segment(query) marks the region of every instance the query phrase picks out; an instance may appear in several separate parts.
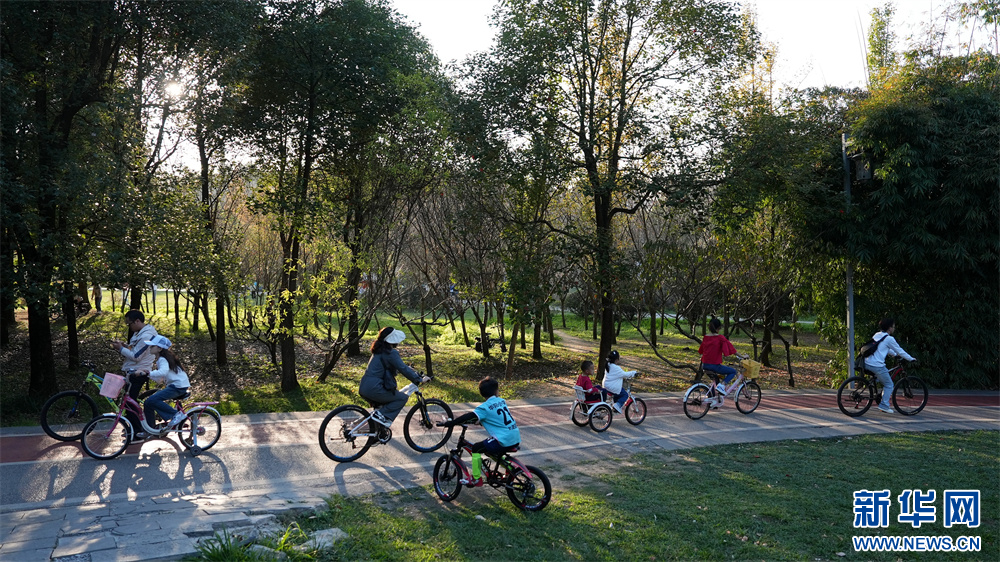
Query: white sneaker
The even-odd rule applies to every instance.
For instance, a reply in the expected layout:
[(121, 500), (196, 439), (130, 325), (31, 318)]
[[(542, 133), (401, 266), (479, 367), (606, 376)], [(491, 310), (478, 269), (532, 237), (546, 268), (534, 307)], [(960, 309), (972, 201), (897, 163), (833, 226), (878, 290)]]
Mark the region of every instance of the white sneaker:
[(727, 396), (727, 392), (724, 385), (720, 383), (716, 387), (717, 392), (719, 392), (719, 394), (723, 396)]
[(177, 411), (170, 421), (167, 427), (174, 427), (180, 423), (186, 418), (186, 414), (181, 411)]
[(623, 413), (621, 406), (616, 403), (613, 406), (616, 412), (617, 411), (619, 413)]
[(893, 414), (896, 412), (891, 408), (884, 407), (880, 405), (879, 404), (878, 409), (878, 410), (884, 413), (889, 414)]
[(378, 423), (386, 427), (390, 427), (392, 422), (387, 419), (377, 409), (372, 415), (372, 419)]

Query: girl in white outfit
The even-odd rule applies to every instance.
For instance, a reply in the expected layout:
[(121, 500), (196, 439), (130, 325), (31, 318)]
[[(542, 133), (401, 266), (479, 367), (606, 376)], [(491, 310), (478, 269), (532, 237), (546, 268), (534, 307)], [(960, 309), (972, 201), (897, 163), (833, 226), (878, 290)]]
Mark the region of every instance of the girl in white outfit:
[(616, 396), (614, 407), (619, 413), (623, 412), (624, 405), (628, 396), (621, 385), (624, 378), (633, 378), (638, 371), (624, 371), (617, 363), (620, 358), (620, 354), (613, 350), (609, 355), (607, 359), (606, 373), (603, 380), (602, 385), (606, 391), (610, 392)]
[(165, 388), (161, 389), (146, 399), (144, 406), (144, 412), (148, 425), (153, 426), (155, 422), (154, 411), (168, 422), (169, 427), (174, 427), (184, 419), (184, 413), (174, 409), (167, 402), (178, 398), (186, 394), (190, 385), (188, 377), (175, 355), (169, 350), (172, 344), (168, 338), (158, 335), (146, 342), (153, 354), (155, 369), (148, 373), (150, 378), (156, 382), (166, 384)]

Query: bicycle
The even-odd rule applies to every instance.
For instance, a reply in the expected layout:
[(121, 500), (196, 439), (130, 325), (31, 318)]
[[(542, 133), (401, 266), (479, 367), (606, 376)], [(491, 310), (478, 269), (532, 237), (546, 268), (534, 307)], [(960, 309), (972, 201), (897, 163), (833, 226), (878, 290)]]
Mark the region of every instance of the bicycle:
[[(97, 401), (86, 392), (88, 386), (92, 384), (99, 389), (104, 380), (102, 376), (96, 374), (97, 368), (92, 362), (86, 361), (80, 365), (89, 370), (79, 390), (66, 390), (53, 395), (43, 404), (40, 414), (40, 424), (44, 432), (54, 439), (61, 441), (72, 441), (80, 439), (83, 434), (83, 429), (88, 422), (102, 413)], [(101, 396), (108, 402), (111, 411), (118, 407), (115, 401), (110, 398)], [(151, 395), (154, 391), (148, 390), (139, 396), (142, 398)]]
[[(551, 500), (551, 485), (549, 479), (539, 468), (524, 464), (510, 454), (519, 450), (515, 448), (496, 457), (486, 454), (482, 455), (482, 475), (484, 482), (494, 488), (503, 488), (514, 505), (523, 511), (541, 511)], [(463, 485), (462, 481), (471, 482), (472, 478), (470, 470), (461, 458), (463, 451), (467, 451), (471, 454), (471, 443), (465, 439), (468, 426), (460, 423), (462, 428), (456, 447), (438, 459), (434, 467), (433, 478), (435, 492), (444, 502), (451, 502), (460, 494)], [(470, 483), (464, 486), (473, 487)]]
[[(341, 406), (330, 412), (322, 422), (318, 434), (320, 447), (326, 456), (337, 462), (351, 462), (361, 457), (375, 444), (386, 444), (392, 439), (391, 429), (371, 419), (378, 405), (369, 401), (372, 411), (353, 404)], [(403, 428), (406, 442), (413, 449), (419, 452), (431, 452), (437, 450), (451, 437), (452, 428), (442, 428), (436, 423), (453, 418), (449, 405), (440, 399), (425, 398), (414, 382), (400, 390), (406, 395), (417, 395), (417, 402), (406, 415)]]
[(221, 416), (212, 406), (219, 402), (194, 402), (186, 406), (181, 402), (190, 396), (190, 391), (174, 400), (174, 408), (187, 414), (180, 423), (173, 427), (168, 427), (166, 423), (151, 427), (147, 422), (142, 406), (128, 394), (128, 389), (131, 384), (127, 376), (125, 386), (119, 396), (115, 412), (97, 416), (86, 425), (83, 431), (82, 444), (85, 452), (94, 459), (107, 460), (115, 458), (123, 453), (135, 438), (135, 433), (132, 424), (124, 414), (127, 410), (137, 416), (144, 431), (152, 438), (165, 437), (172, 433), (177, 433), (183, 446), (195, 456), (209, 449), (216, 444), (221, 434)]
[[(848, 378), (839, 387), (837, 397), (838, 408), (846, 415), (857, 418), (867, 412), (873, 403), (880, 404), (882, 399), (883, 387), (873, 372), (863, 368), (862, 374)], [(903, 415), (914, 415), (920, 412), (926, 405), (928, 397), (928, 389), (924, 382), (918, 377), (906, 374), (903, 364), (899, 363), (889, 370), (894, 386), (891, 398), (894, 408)]]
[[(737, 409), (744, 414), (749, 414), (756, 410), (761, 400), (761, 389), (754, 379), (745, 377), (748, 370), (759, 372), (760, 364), (744, 356), (737, 365), (737, 375), (731, 385), (727, 394), (734, 399)], [(722, 405), (725, 397), (718, 392), (719, 375), (710, 371), (704, 371), (703, 366), (701, 370), (710, 374), (713, 381), (710, 385), (702, 382), (694, 383), (685, 393), (683, 403), (684, 413), (691, 419), (695, 420), (704, 417), (710, 409), (716, 409)]]
[[(597, 401), (587, 401), (586, 393), (582, 387), (574, 386), (576, 397), (571, 407), (571, 419), (575, 425), (582, 427), (589, 425), (594, 432), (604, 432), (610, 427), (613, 417), (615, 398), (611, 393), (601, 389), (603, 400)], [(628, 396), (624, 405), (624, 413), (627, 421), (632, 425), (637, 426), (643, 422), (647, 413), (645, 401), (634, 395), (631, 390), (632, 380), (626, 378), (623, 382), (623, 388)]]

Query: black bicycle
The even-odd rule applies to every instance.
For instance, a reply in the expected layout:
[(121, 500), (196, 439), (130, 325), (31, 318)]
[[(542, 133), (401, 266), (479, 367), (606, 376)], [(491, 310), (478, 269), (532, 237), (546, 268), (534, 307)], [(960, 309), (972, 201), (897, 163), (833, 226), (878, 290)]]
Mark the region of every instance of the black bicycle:
[[(352, 404), (338, 407), (329, 413), (323, 421), (319, 430), (319, 444), (325, 455), (338, 462), (350, 462), (362, 457), (374, 444), (386, 444), (391, 440), (392, 430), (371, 418), (378, 405), (372, 404), (372, 411)], [(425, 398), (414, 382), (400, 390), (406, 395), (417, 395), (417, 402), (406, 415), (403, 428), (406, 442), (413, 449), (419, 452), (433, 452), (445, 444), (452, 434), (452, 428), (442, 427), (436, 424), (453, 418), (449, 405), (440, 399)]]
[[(103, 382), (103, 377), (97, 374), (97, 369), (94, 363), (86, 361), (80, 365), (88, 370), (80, 389), (62, 391), (52, 396), (43, 404), (40, 414), (40, 424), (44, 432), (54, 439), (61, 441), (73, 441), (81, 438), (84, 426), (93, 419), (103, 413), (116, 410), (118, 406), (111, 398), (100, 396), (101, 404), (106, 401), (109, 407), (104, 408), (86, 391), (91, 388), (99, 390)], [(141, 400), (156, 391), (149, 389), (140, 394)]]
[[(861, 375), (851, 377), (842, 383), (838, 391), (837, 400), (839, 409), (848, 416), (855, 417), (863, 415), (874, 404), (881, 403), (883, 395), (883, 386), (872, 371), (864, 370)], [(906, 374), (904, 367), (901, 363), (889, 370), (894, 385), (891, 399), (895, 410), (904, 415), (916, 415), (927, 405), (928, 391), (926, 384), (918, 377)]]
[[(495, 456), (484, 454), (481, 458), (482, 477), (485, 483), (494, 488), (505, 490), (511, 502), (520, 509), (527, 511), (540, 511), (550, 502), (552, 491), (550, 481), (541, 469), (530, 465), (526, 465), (512, 455), (517, 449)], [(456, 499), (464, 486), (471, 486), (472, 476), (470, 469), (461, 458), (464, 451), (471, 453), (471, 443), (464, 439), (468, 425), (461, 425), (462, 430), (455, 448), (439, 458), (434, 468), (433, 479), (435, 492), (445, 503)]]

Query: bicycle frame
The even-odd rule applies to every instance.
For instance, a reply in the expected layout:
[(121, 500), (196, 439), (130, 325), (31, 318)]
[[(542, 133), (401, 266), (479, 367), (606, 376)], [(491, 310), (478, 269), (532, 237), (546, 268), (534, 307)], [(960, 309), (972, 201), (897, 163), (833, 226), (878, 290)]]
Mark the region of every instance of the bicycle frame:
[[(612, 407), (615, 403), (615, 395), (603, 388), (599, 388), (602, 395), (602, 399), (594, 402), (587, 401), (585, 392), (582, 388), (574, 387), (576, 391), (576, 395), (571, 406), (571, 416), (577, 404), (582, 404), (587, 407), (586, 413), (588, 416), (593, 413), (596, 408), (602, 405), (607, 405)], [(627, 396), (625, 404), (629, 404), (630, 401), (635, 399), (631, 391), (632, 379), (630, 378), (622, 381), (622, 387)]]
[[(110, 437), (116, 428), (118, 423), (123, 423), (129, 430), (133, 440), (135, 436), (135, 429), (130, 421), (122, 415), (127, 411), (136, 415), (140, 422), (143, 431), (158, 437), (166, 435), (172, 432), (177, 433), (181, 431), (180, 427), (172, 428), (165, 426), (161, 428), (152, 427), (147, 423), (142, 406), (127, 393), (132, 382), (128, 382), (122, 392), (121, 404), (115, 404), (116, 408), (115, 414), (116, 422), (105, 437)], [(181, 397), (174, 400), (175, 409), (187, 414), (188, 410), (200, 407), (208, 407), (218, 404), (218, 402), (192, 402), (185, 407)], [(192, 420), (195, 445), (197, 447), (197, 422)]]
[[(533, 478), (532, 472), (521, 461), (509, 454), (517, 449), (503, 453), (498, 458), (484, 453), (482, 461), (483, 476), (486, 483), (494, 487), (499, 487), (503, 485), (510, 472), (518, 468), (529, 478)], [(450, 451), (449, 455), (454, 458), (461, 470), (464, 479), (472, 480), (471, 470), (462, 459), (463, 451), (473, 454), (470, 447), (474, 444), (466, 440), (465, 436), (468, 426), (462, 425), (462, 430), (455, 448)], [(495, 462), (496, 466), (491, 466), (491, 461)]]
[[(709, 386), (711, 395), (710, 399), (714, 405), (722, 397), (717, 390), (721, 375), (711, 371), (704, 371), (712, 381)], [(737, 376), (729, 386), (730, 390), (727, 390), (727, 395), (736, 393), (747, 380), (744, 375), (742, 368), (737, 368)], [(696, 384), (686, 391), (684, 399), (686, 401), (690, 393)]]
[[(88, 372), (80, 389), (80, 391), (86, 393), (87, 385), (88, 383), (92, 383), (99, 391), (104, 379), (100, 375), (96, 374), (96, 368), (93, 364), (85, 363), (84, 365), (88, 368)], [(110, 398), (99, 394), (99, 396), (105, 399), (113, 410), (117, 408), (118, 404)]]
[[(369, 422), (379, 406), (372, 404), (367, 416), (363, 418), (349, 431), (349, 435), (355, 437), (374, 437), (383, 444), (388, 442), (391, 437), (391, 431), (389, 427), (379, 425), (382, 430), (371, 431), (367, 430), (370, 426)], [(409, 396), (417, 395), (417, 406), (425, 409), (426, 405), (424, 397), (417, 384), (411, 383), (399, 391)], [(380, 435), (383, 429), (385, 432), (385, 439)]]

